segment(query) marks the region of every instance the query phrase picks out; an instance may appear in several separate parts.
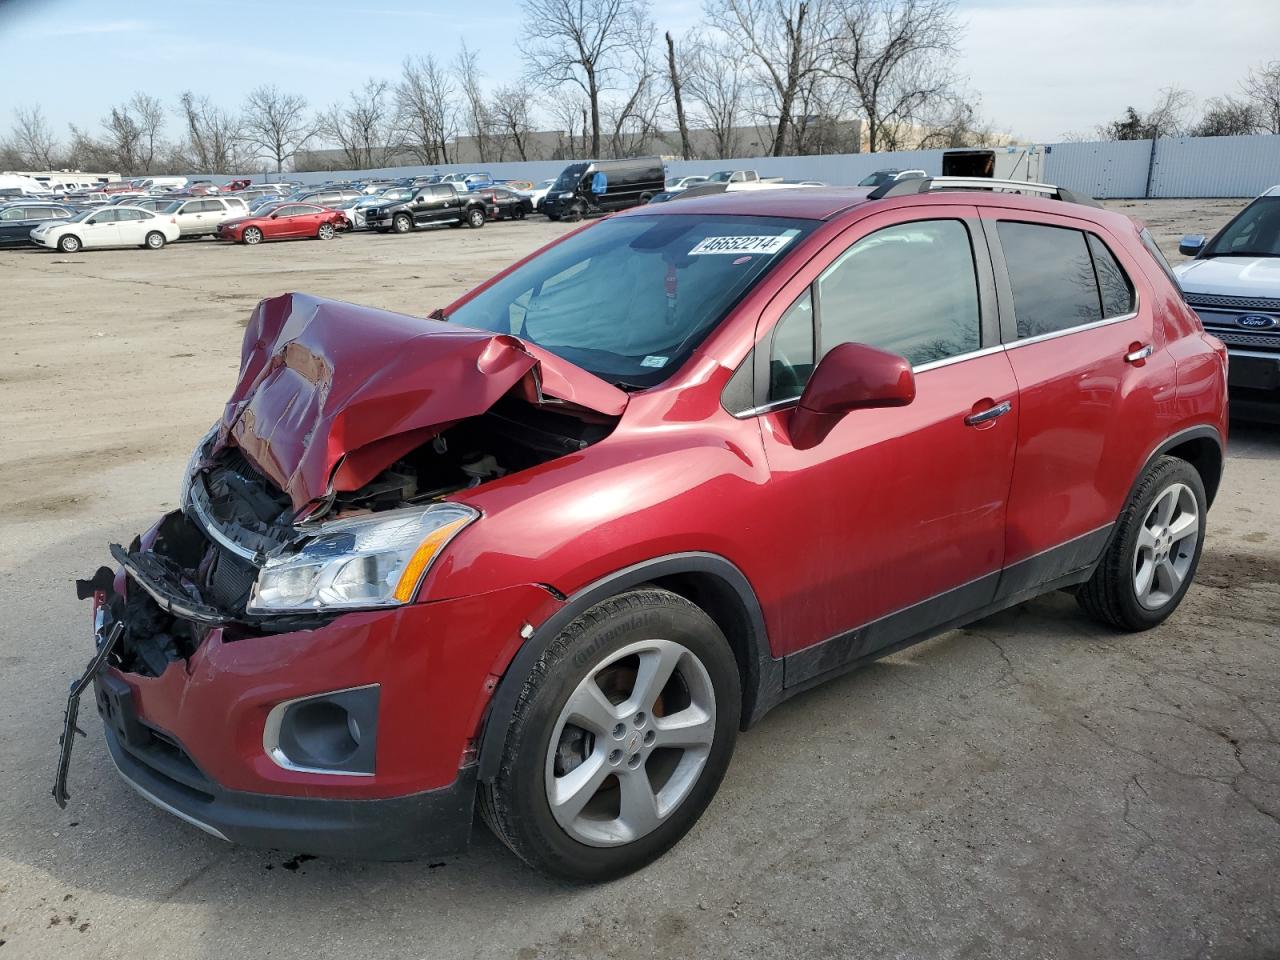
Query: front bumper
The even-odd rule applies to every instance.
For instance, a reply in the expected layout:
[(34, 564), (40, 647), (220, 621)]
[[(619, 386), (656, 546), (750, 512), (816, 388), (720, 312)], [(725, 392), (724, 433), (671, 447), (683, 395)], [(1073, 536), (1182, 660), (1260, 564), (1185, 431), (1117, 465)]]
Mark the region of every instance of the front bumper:
[(400, 860), (464, 852), (470, 840), (477, 767), (473, 764), (461, 769), (455, 782), (442, 788), (391, 798), (359, 800), (267, 795), (226, 789), (196, 772), (176, 771), (172, 758), (166, 759), (163, 748), (130, 747), (108, 724), (105, 737), (111, 757), (122, 778), (146, 800), (219, 839), (250, 846), (347, 859)]

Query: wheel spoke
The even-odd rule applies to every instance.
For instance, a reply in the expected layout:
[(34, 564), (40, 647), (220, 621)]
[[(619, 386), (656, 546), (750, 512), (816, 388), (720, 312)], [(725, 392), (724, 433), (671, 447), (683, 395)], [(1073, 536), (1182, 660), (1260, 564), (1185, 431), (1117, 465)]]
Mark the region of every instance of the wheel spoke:
[(1169, 488), (1161, 497), (1155, 509), (1155, 515), (1160, 526), (1167, 527), (1171, 521), (1177, 500), (1177, 493), (1175, 488)]
[(655, 747), (698, 747), (710, 745), (714, 739), (715, 727), (714, 718), (702, 709), (692, 706), (670, 716), (662, 717), (654, 717), (653, 722), (656, 735)]
[(1137, 596), (1141, 599), (1147, 597), (1152, 587), (1156, 568), (1156, 564), (1149, 558), (1142, 558), (1139, 562), (1138, 569), (1135, 576), (1135, 589)]
[(627, 770), (618, 776), (621, 791), (619, 820), (633, 838), (644, 836), (657, 826), (661, 818), (658, 811), (658, 805), (645, 767), (642, 765), (634, 770)]
[(1158, 564), (1157, 573), (1157, 578), (1161, 583), (1162, 591), (1171, 595), (1180, 587), (1183, 578), (1170, 559), (1166, 558)]
[(682, 653), (682, 648), (663, 642), (655, 648), (641, 652), (639, 656), (639, 665), (632, 693), (624, 707), (628, 707), (632, 710), (639, 709), (650, 711), (669, 681)]
[(1195, 513), (1184, 511), (1170, 525), (1170, 535), (1174, 544), (1198, 532), (1198, 518)]
[(599, 736), (603, 736), (609, 732), (620, 716), (616, 708), (606, 697), (594, 679), (588, 679), (575, 690), (566, 707), (568, 720)]
[(555, 778), (550, 799), (553, 810), (557, 816), (569, 821), (577, 817), (585, 806), (598, 791), (610, 772), (603, 755), (598, 750), (576, 768), (563, 776)]
[(1156, 544), (1156, 537), (1152, 530), (1143, 524), (1139, 530), (1137, 541), (1139, 548), (1144, 549), (1149, 552), (1155, 548)]

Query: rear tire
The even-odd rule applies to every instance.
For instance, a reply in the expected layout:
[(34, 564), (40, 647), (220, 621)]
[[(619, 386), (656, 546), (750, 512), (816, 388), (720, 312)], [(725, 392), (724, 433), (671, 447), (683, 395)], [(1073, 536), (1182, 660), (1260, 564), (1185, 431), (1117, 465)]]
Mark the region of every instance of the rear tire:
[(162, 249), (166, 244), (166, 239), (163, 233), (156, 231), (151, 231), (146, 236), (144, 242), (144, 247), (148, 249), (157, 250)]
[(317, 238), (321, 240), (331, 240), (335, 238), (337, 232), (334, 226), (329, 223), (324, 223), (318, 228)]
[(57, 245), (59, 251), (66, 253), (76, 253), (82, 248), (82, 244), (79, 238), (72, 234), (67, 234), (60, 238)]
[(466, 216), (466, 221), (469, 227), (476, 229), (481, 228), (485, 226), (486, 218), (484, 211), (477, 207), (469, 211)]
[(1175, 611), (1192, 582), (1203, 550), (1207, 500), (1201, 476), (1187, 461), (1167, 456), (1159, 458), (1145, 473), (1120, 516), (1102, 560), (1088, 582), (1075, 593), (1081, 608), (1094, 619), (1122, 631), (1141, 631), (1155, 627)]
[(623, 876), (651, 863), (676, 844), (699, 818), (716, 793), (732, 755), (741, 711), (740, 679), (734, 655), (719, 628), (703, 610), (676, 594), (656, 588), (640, 588), (594, 605), (564, 630), (543, 654), (526, 680), (508, 730), (497, 776), (479, 789), (480, 813), (496, 835), (526, 863), (558, 878), (575, 882), (600, 882)]
[(523, 220), (526, 216), (526, 212), (523, 206), (521, 205), (513, 208), (511, 215), (512, 220)]

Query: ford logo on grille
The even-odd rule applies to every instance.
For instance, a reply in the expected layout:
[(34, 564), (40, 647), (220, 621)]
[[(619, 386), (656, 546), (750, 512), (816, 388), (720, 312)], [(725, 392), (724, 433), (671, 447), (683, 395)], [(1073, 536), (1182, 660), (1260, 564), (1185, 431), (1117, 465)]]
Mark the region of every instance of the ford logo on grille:
[(1239, 326), (1254, 329), (1270, 329), (1276, 327), (1280, 322), (1276, 317), (1256, 314), (1250, 314), (1238, 317), (1236, 322)]

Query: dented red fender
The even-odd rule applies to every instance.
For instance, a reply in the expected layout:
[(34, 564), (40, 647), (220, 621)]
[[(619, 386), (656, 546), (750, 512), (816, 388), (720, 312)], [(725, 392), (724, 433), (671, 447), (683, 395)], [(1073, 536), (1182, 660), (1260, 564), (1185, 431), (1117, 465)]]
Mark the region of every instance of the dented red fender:
[(287, 492), (296, 510), (330, 493), (359, 489), (396, 460), (459, 420), (482, 414), (507, 392), (517, 388), (532, 402), (547, 397), (610, 416), (622, 414), (628, 394), (579, 367), (513, 337), (292, 292), (259, 302), (246, 328), (239, 379), (221, 420), (217, 448), (233, 442), (257, 468)]

